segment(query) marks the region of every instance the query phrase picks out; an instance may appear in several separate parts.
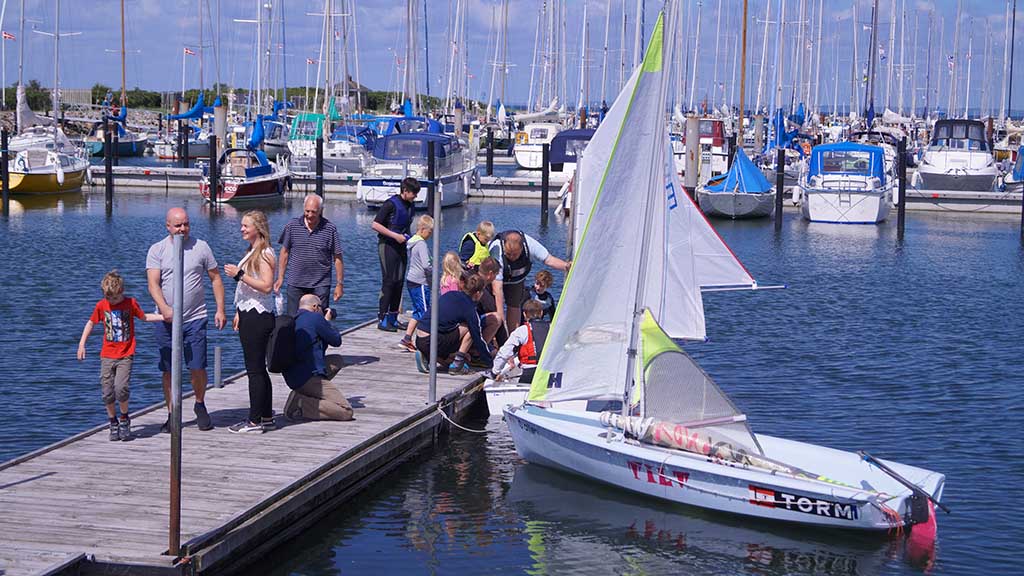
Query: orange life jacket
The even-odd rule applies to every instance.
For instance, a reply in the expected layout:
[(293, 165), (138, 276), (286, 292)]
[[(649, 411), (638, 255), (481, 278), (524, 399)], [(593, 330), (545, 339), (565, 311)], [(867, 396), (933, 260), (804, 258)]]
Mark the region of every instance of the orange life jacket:
[(544, 345), (550, 324), (550, 323), (537, 320), (531, 322), (526, 322), (527, 332), (527, 342), (518, 347), (517, 354), (521, 366), (526, 367), (535, 367), (539, 361), (539, 357)]

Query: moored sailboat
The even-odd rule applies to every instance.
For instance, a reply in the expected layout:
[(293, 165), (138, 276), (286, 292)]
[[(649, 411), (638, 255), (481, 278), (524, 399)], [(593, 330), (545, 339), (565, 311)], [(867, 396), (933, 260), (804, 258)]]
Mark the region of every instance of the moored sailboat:
[[(687, 199), (672, 166), (663, 119), (670, 52), (664, 51), (663, 38), (675, 38), (676, 3), (670, 1), (655, 27), (646, 56), (592, 140), (578, 172), (584, 173), (579, 199), (593, 204), (525, 405), (504, 410), (517, 453), (529, 462), (552, 467), (657, 498), (723, 512), (817, 526), (883, 531), (929, 521), (944, 486), (943, 474), (809, 444), (752, 433), (741, 411), (672, 339), (705, 339), (701, 281), (695, 273), (695, 262), (714, 257), (720, 264), (715, 271), (725, 284), (756, 286), (726, 246)], [(548, 407), (548, 402), (600, 398), (623, 400), (622, 414), (574, 412)], [(637, 144), (630, 147), (616, 145), (623, 140)]]

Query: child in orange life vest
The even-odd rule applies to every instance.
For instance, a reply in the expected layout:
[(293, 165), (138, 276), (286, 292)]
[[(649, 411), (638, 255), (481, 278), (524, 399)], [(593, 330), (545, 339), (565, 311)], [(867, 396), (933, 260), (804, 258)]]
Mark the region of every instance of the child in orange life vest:
[(538, 320), (543, 314), (543, 305), (537, 300), (528, 300), (523, 305), (523, 310), (525, 322), (514, 330), (502, 346), (495, 357), (491, 372), (492, 376), (499, 380), (507, 365), (512, 366), (517, 360), (523, 371), (519, 381), (524, 384), (532, 380), (547, 334), (550, 323)]

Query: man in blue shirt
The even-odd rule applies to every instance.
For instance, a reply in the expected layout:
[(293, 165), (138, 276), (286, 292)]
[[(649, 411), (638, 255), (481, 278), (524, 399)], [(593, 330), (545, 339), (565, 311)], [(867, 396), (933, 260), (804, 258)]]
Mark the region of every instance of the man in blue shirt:
[(352, 407), (341, 391), (330, 381), (342, 367), (341, 355), (326, 356), (326, 346), (341, 346), (341, 333), (329, 322), (330, 310), (324, 310), (318, 297), (314, 293), (301, 296), (295, 322), (295, 362), (284, 371), (283, 376), (291, 391), (284, 407), (286, 417), (291, 420), (303, 418), (314, 420), (337, 420), (346, 421), (354, 419)]
[(456, 290), (444, 294), (439, 298), (437, 310), (428, 310), (417, 325), (415, 345), (417, 349), (416, 358), (418, 368), (422, 372), (428, 371), (430, 353), (431, 327), (431, 314), (437, 314), (438, 321), (437, 348), (437, 359), (440, 364), (454, 354), (452, 361), (448, 366), (448, 374), (460, 375), (469, 373), (470, 348), (475, 347), (481, 362), (489, 365), (492, 361), (491, 354), (487, 344), (483, 339), (479, 316), (477, 312), (476, 303), (480, 298), (486, 281), (479, 275), (473, 275), (464, 281), (462, 290)]
[(287, 314), (294, 316), (301, 296), (305, 294), (317, 294), (324, 309), (328, 309), (331, 289), (331, 270), (333, 262), (336, 279), (332, 300), (337, 301), (342, 297), (344, 289), (344, 266), (339, 235), (336, 226), (323, 216), (323, 199), (313, 193), (305, 198), (303, 216), (289, 221), (285, 226), (279, 239), (281, 246), (274, 289), (275, 293), (279, 292), (283, 284), (287, 284)]

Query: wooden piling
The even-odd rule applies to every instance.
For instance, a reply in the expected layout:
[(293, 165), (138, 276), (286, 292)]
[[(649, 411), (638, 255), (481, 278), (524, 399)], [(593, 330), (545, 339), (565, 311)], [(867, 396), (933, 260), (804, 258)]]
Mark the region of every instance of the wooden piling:
[(906, 150), (907, 142), (905, 136), (898, 142), (898, 193), (899, 195), (897, 205), (897, 228), (898, 238), (902, 240), (904, 235), (905, 223), (906, 199), (906, 187), (907, 171)]
[(541, 191), (541, 225), (546, 226), (548, 222), (549, 212), (550, 167), (550, 143), (544, 143), (542, 146), (542, 168)]
[(315, 191), (322, 199), (324, 195), (324, 171), (323, 160), (324, 162), (323, 150), (324, 142), (322, 136), (318, 136), (315, 142)]
[(210, 134), (209, 139), (209, 163), (208, 180), (210, 202), (212, 206), (217, 206), (219, 179), (218, 146), (218, 136)]
[(0, 130), (0, 191), (2, 191), (2, 215), (7, 218), (10, 214), (10, 197), (9, 174), (9, 152), (8, 148), (9, 140), (9, 136), (7, 128)]
[[(105, 206), (107, 215), (112, 214), (112, 208), (114, 189), (112, 158), (112, 144), (110, 130), (105, 128), (104, 133), (104, 141), (103, 145), (104, 157), (104, 174)], [(109, 128), (109, 122), (106, 126)]]
[(431, 139), (427, 144), (427, 178), (428, 182), (427, 201), (427, 210), (430, 214), (434, 214), (435, 193), (438, 188), (436, 181), (436, 167), (435, 169), (436, 155), (435, 142)]
[(182, 145), (180, 150), (181, 154), (181, 168), (189, 168), (189, 160), (190, 156), (189, 151), (189, 139), (191, 128), (186, 120), (182, 125), (181, 137), (182, 139)]
[(493, 176), (494, 152), (494, 147), (493, 128), (489, 126), (487, 129), (487, 143), (486, 166), (486, 176)]
[(776, 162), (776, 186), (775, 209), (775, 228), (778, 232), (782, 228), (783, 208), (783, 197), (785, 180), (784, 176), (785, 168), (785, 150), (778, 147)]
[(119, 136), (117, 123), (115, 122), (112, 126), (111, 142), (112, 164), (114, 166), (119, 166)]

